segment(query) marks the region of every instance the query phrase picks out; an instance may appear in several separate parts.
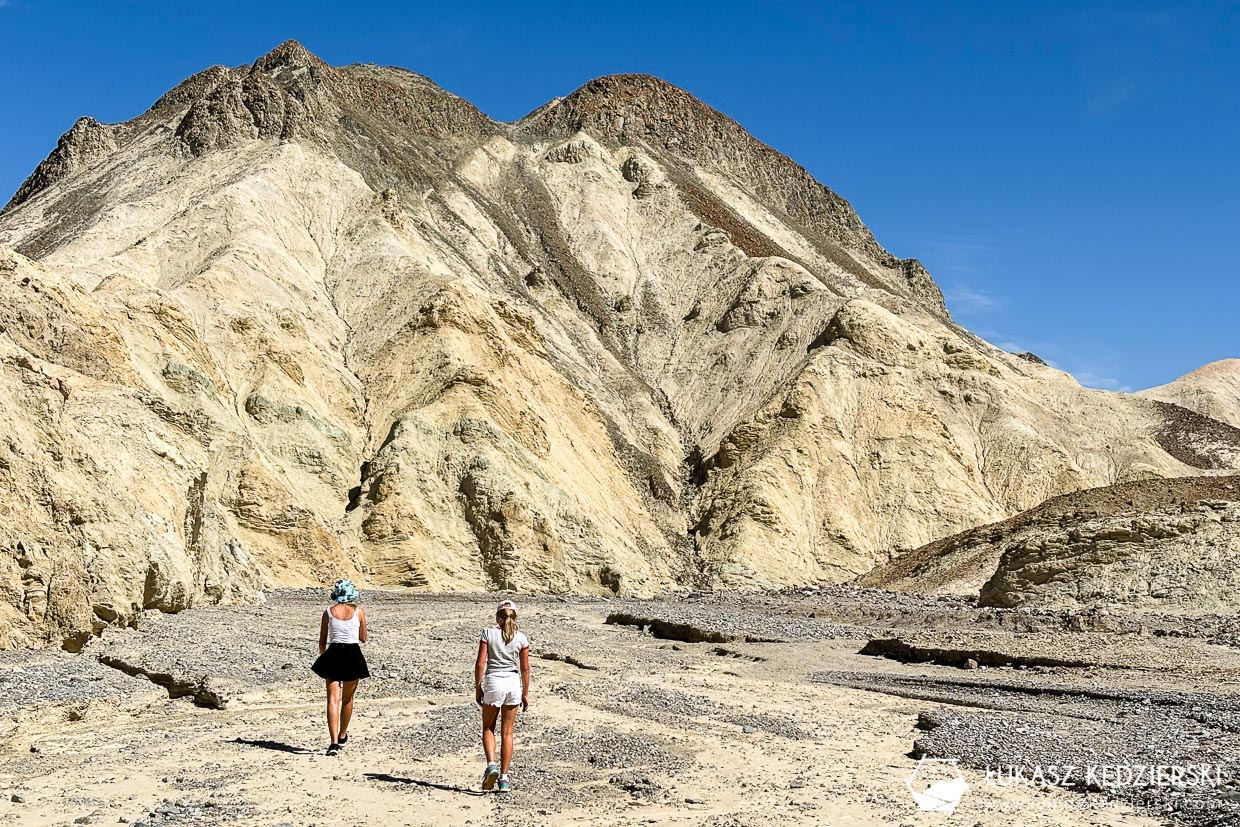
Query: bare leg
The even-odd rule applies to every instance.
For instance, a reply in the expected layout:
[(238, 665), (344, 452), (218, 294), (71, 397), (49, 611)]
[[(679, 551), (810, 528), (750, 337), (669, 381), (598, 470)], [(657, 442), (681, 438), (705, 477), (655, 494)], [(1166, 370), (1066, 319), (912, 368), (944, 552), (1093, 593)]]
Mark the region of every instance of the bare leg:
[(518, 709), (517, 705), (505, 705), (502, 710), (502, 714), (501, 775), (508, 774), (511, 763), (513, 751), (513, 742), (515, 723)]
[(339, 736), (342, 738), (347, 736), (349, 725), (353, 711), (353, 703), (355, 694), (358, 687), (358, 681), (344, 682), (341, 706), (339, 729)]
[(495, 726), (499, 716), (500, 708), (496, 706), (482, 706), (483, 722), (482, 742), (487, 763), (494, 763), (496, 748), (495, 737)]
[(340, 716), (341, 687), (339, 682), (328, 680), (326, 684), (327, 692), (327, 717), (330, 740), (331, 745), (338, 743)]

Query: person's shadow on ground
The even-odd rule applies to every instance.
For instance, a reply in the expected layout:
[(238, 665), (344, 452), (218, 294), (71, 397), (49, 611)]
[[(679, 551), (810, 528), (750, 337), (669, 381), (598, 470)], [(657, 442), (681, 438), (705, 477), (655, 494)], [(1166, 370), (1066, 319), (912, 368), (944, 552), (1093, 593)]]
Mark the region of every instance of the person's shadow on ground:
[(251, 740), (252, 739), (234, 738), (231, 743), (282, 752), (296, 754), (317, 754), (315, 751), (292, 745), (278, 741), (259, 739)]
[(422, 787), (472, 796), (484, 796), (488, 794), (482, 791), (467, 789), (450, 785), (410, 778), (397, 776), (385, 773), (363, 773), (364, 777), (371, 780)]

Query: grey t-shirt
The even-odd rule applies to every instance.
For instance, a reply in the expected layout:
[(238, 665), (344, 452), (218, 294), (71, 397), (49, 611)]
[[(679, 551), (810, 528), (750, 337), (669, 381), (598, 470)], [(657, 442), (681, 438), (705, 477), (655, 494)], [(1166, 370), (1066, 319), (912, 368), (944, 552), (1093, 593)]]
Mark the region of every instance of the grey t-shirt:
[(524, 633), (517, 631), (510, 643), (504, 643), (502, 631), (497, 625), (483, 631), (479, 639), (487, 644), (487, 661), (486, 674), (500, 673), (519, 672), (520, 666), (520, 651), (529, 648), (529, 642)]

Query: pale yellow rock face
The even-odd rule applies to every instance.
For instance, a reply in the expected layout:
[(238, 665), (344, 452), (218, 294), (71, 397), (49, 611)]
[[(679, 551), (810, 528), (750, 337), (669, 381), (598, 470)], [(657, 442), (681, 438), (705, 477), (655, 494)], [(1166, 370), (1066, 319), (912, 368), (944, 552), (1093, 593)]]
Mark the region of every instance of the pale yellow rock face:
[(1138, 396), (1175, 404), (1240, 428), (1240, 358), (1230, 358), (1209, 363), (1170, 383), (1138, 392)]
[(975, 525), (1028, 509), (1059, 493), (1131, 480), (1186, 473), (1184, 464), (1166, 454), (1148, 431), (1148, 414), (1117, 395), (1083, 389), (1068, 376), (1046, 367), (1033, 367), (946, 329), (922, 328), (865, 301), (851, 301), (839, 311), (792, 386), (724, 441), (693, 515), (703, 556), (717, 564), (720, 580), (731, 585), (767, 585), (818, 579), (836, 581), (866, 572), (891, 551), (915, 547)]
[(253, 597), (261, 588), (355, 578), (361, 585), (650, 595), (674, 587), (756, 587), (849, 579), (891, 554), (1084, 486), (1226, 468), (1240, 460), (1229, 432), (1205, 432), (1192, 421), (1170, 434), (1162, 408), (1143, 400), (1083, 389), (1069, 376), (1001, 352), (953, 325), (926, 270), (885, 252), (844, 200), (687, 93), (644, 75), (602, 78), (512, 124), (499, 124), (415, 74), (370, 66), (332, 68), (290, 42), (245, 69), (212, 68), (184, 82), (138, 119), (114, 126), (80, 121), (0, 216), (0, 413), (7, 424), (0, 453), (0, 646), (59, 641), (155, 610)]

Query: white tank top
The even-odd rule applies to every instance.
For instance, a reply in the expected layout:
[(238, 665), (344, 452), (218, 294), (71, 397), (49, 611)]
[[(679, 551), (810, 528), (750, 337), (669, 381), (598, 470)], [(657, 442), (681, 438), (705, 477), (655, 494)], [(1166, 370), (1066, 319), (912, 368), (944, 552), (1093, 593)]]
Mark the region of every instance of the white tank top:
[(360, 643), (359, 633), (360, 629), (360, 610), (356, 610), (351, 618), (347, 620), (341, 620), (332, 615), (329, 609), (324, 610), (328, 620), (328, 634), (327, 638), (328, 644), (337, 643), (353, 644)]

